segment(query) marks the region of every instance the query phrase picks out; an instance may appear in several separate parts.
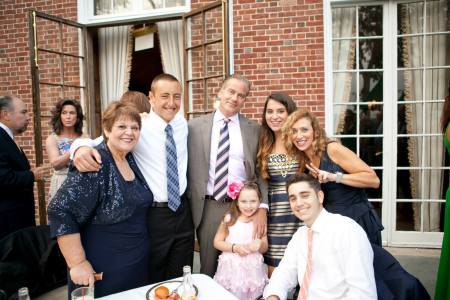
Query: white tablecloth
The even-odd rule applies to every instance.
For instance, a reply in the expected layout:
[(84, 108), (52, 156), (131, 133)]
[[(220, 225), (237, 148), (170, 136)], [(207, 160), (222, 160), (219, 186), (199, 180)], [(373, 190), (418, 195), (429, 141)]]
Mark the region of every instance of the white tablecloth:
[[(206, 275), (202, 274), (192, 274), (193, 284), (197, 286), (199, 291), (197, 298), (197, 300), (238, 300), (237, 298), (216, 282), (210, 277)], [(153, 285), (146, 286), (110, 295), (100, 298), (95, 298), (101, 300), (146, 300), (146, 293)], [(183, 278), (176, 278), (181, 280)]]

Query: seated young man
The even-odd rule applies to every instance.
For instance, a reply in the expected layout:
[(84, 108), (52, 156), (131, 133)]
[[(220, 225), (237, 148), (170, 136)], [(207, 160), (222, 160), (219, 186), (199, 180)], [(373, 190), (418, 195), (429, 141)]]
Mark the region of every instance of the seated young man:
[(301, 173), (293, 176), (287, 183), (286, 188), (289, 196), (290, 206), (296, 217), (304, 221), (305, 225), (299, 228), (292, 238), (279, 265), (274, 271), (264, 291), (264, 298), (268, 300), (277, 299), (286, 299), (288, 291), (300, 283), (299, 299), (317, 300), (336, 299), (377, 299), (377, 294), (374, 276), (373, 261), (373, 251), (365, 232), (356, 222), (347, 217), (327, 212), (323, 207), (324, 195), (317, 180), (309, 175)]

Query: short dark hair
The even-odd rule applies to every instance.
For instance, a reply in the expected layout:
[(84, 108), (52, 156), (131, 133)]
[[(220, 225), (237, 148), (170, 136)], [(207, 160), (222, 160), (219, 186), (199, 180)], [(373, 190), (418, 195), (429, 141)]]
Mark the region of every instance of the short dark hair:
[(233, 74), (225, 78), (225, 79), (222, 85), (222, 88), (225, 87), (230, 80), (235, 79), (244, 83), (247, 87), (247, 96), (250, 91), (251, 87), (251, 83), (247, 78), (242, 75), (237, 74)]
[(290, 186), (295, 183), (304, 182), (308, 183), (311, 188), (317, 193), (322, 190), (321, 189), (321, 185), (318, 180), (309, 174), (303, 173), (296, 173), (290, 177), (286, 183), (286, 192), (288, 192)]
[[(138, 123), (139, 129), (141, 129), (141, 118), (139, 112), (136, 107), (136, 106), (130, 103), (126, 103), (119, 101), (111, 102), (103, 113), (102, 124), (103, 129), (110, 132), (114, 123), (121, 117), (129, 118), (129, 119)], [(107, 140), (105, 134), (103, 134), (105, 140)]]
[(61, 113), (64, 106), (69, 105), (74, 106), (76, 110), (77, 118), (75, 125), (75, 132), (80, 135), (82, 135), (83, 123), (84, 117), (81, 105), (77, 100), (73, 99), (61, 99), (56, 103), (55, 107), (51, 110), (52, 116), (49, 123), (51, 126), (53, 131), (58, 135), (60, 134), (63, 128), (63, 125), (61, 121)]
[(153, 80), (151, 84), (151, 92), (154, 92), (156, 85), (158, 82), (163, 80), (171, 82), (176, 82), (180, 83), (178, 79), (174, 76), (170, 74), (164, 73), (157, 75)]
[(13, 102), (14, 97), (10, 95), (0, 95), (0, 111), (11, 111), (13, 108), (12, 102)]

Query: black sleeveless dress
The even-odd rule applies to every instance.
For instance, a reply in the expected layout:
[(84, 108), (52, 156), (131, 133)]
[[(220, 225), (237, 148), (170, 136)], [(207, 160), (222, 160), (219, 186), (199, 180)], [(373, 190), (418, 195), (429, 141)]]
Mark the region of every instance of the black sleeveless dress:
[[(365, 231), (371, 243), (381, 246), (381, 231), (384, 229), (378, 216), (372, 205), (368, 200), (367, 196), (364, 189), (349, 186), (344, 184), (333, 182), (329, 182), (321, 184), (322, 191), (324, 192), (324, 206), (327, 211), (349, 217), (356, 221)], [(327, 150), (325, 150), (321, 159), (319, 169), (333, 173), (340, 172), (345, 173), (342, 168), (332, 161), (328, 155)]]

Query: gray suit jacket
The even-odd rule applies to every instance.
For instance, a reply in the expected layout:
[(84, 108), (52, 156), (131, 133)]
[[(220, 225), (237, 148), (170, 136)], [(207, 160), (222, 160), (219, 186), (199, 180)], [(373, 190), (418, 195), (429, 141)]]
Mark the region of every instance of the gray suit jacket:
[[(193, 219), (196, 229), (202, 220), (206, 190), (209, 177), (208, 172), (209, 172), (211, 137), (214, 113), (209, 114), (190, 120), (188, 124), (189, 129), (188, 138), (188, 184), (187, 195), (190, 201)], [(267, 196), (267, 182), (260, 177), (256, 165), (256, 159), (258, 148), (260, 125), (254, 121), (252, 121), (239, 114), (239, 119), (242, 137), (242, 141), (244, 152), (244, 162), (246, 174), (248, 179), (258, 181), (261, 190), (263, 203), (268, 203)]]

